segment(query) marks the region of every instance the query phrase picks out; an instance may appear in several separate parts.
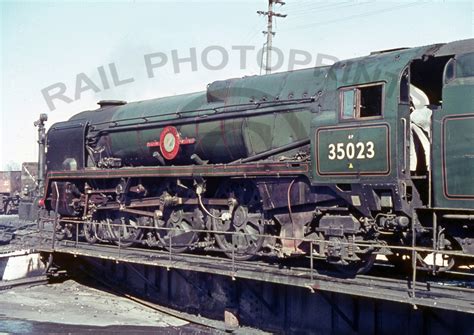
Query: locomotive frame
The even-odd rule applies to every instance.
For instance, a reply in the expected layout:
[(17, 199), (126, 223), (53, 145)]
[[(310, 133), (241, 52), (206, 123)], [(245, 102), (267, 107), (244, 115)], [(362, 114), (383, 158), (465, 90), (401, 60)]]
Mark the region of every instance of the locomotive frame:
[[(267, 254), (283, 257), (310, 254), (324, 259), (346, 272), (359, 273), (369, 271), (379, 253), (396, 265), (410, 264), (434, 273), (451, 269), (455, 264), (469, 263), (474, 254), (473, 227), (468, 223), (474, 216), (474, 155), (472, 151), (474, 108), (474, 47), (474, 39), (452, 43), (374, 53), (367, 57), (338, 62), (331, 66), (256, 77), (249, 77), (211, 83), (206, 92), (128, 104), (119, 101), (101, 102), (99, 110), (80, 113), (66, 122), (53, 125), (48, 133), (47, 170), (44, 204), (47, 209), (56, 211), (58, 234), (63, 237), (74, 235), (73, 223), (81, 224), (84, 237), (91, 243), (113, 241), (122, 245), (137, 243), (182, 252), (189, 249), (218, 250), (241, 260)], [(428, 150), (419, 150), (416, 165), (410, 154), (416, 144), (411, 118), (414, 108), (411, 84), (425, 93), (432, 111)]]

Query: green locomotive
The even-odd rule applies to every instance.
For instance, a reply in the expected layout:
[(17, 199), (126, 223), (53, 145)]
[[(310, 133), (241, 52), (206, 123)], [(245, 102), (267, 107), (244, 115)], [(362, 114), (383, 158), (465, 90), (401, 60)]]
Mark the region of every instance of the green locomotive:
[(472, 39), (449, 43), (376, 52), (364, 57), (338, 62), (331, 66), (213, 82), (203, 92), (137, 102), (101, 101), (99, 109), (80, 113), (50, 128), (47, 139), (45, 207), (60, 214), (57, 230), (61, 237), (72, 236), (77, 224), (88, 242), (111, 241), (124, 245), (140, 243), (181, 252), (191, 249), (222, 252), (239, 260), (269, 254), (281, 256), (308, 255), (324, 259), (344, 270), (361, 272), (369, 270), (378, 254), (397, 264), (416, 260), (419, 267), (436, 272), (469, 262), (474, 253), (474, 229), (470, 222), (474, 217), (474, 44)]

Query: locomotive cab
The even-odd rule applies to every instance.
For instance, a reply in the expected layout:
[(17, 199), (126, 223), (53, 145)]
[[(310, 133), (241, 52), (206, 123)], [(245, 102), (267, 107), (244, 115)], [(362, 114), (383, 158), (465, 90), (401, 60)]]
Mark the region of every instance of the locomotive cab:
[[(472, 96), (468, 65), (473, 54), (468, 53), (470, 43), (456, 43), (421, 48), (377, 53), (362, 59), (336, 63), (332, 69), (332, 75), (327, 82), (322, 115), (314, 118), (312, 125), (312, 148), (315, 161), (312, 179), (313, 185), (323, 185), (329, 182), (336, 183), (339, 193), (352, 207), (378, 212), (384, 207), (409, 214), (415, 207), (428, 207), (432, 205), (431, 182), (433, 164), (439, 164), (440, 151), (438, 145), (440, 134), (435, 124), (454, 108), (462, 108), (461, 114), (472, 113), (472, 99), (463, 106), (453, 106), (453, 102), (461, 100), (458, 92), (464, 91), (466, 97)], [(472, 161), (467, 158), (461, 165), (472, 171)], [(471, 139), (462, 137), (449, 143), (466, 143)], [(455, 79), (456, 69), (462, 67), (463, 78)], [(469, 182), (461, 187), (473, 189)], [(382, 206), (381, 202), (391, 204)]]

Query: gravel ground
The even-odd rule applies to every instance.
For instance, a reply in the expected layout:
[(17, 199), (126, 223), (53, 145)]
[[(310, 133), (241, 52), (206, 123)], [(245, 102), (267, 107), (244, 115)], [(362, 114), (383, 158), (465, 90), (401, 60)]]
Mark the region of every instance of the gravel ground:
[(71, 280), (58, 284), (52, 284), (29, 287), (22, 287), (4, 291), (0, 291), (0, 332), (7, 333), (119, 333), (142, 334), (146, 333), (157, 334), (205, 334), (211, 332), (209, 330), (189, 324), (185, 321), (147, 308), (130, 300), (88, 287)]
[(2, 314), (6, 317), (20, 317), (28, 320), (46, 322), (60, 322), (58, 323), (98, 326), (121, 325), (153, 326), (158, 327), (181, 326), (187, 323), (178, 319), (161, 314), (131, 301), (111, 294), (84, 286), (71, 280), (61, 283), (36, 286), (28, 288), (22, 287), (0, 292), (0, 306), (2, 306)]

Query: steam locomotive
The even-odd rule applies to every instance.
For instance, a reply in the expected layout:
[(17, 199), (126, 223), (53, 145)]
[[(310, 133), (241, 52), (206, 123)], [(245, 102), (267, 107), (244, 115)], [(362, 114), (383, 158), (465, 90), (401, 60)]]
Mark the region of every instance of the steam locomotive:
[(283, 257), (308, 256), (323, 259), (341, 269), (360, 273), (370, 270), (377, 255), (384, 255), (395, 264), (414, 261), (413, 247), (417, 247), (416, 262), (418, 267), (438, 272), (466, 262), (474, 252), (474, 230), (471, 221), (474, 215), (474, 39), (449, 43), (373, 52), (369, 56), (337, 62), (333, 65), (260, 76), (253, 76), (213, 82), (202, 92), (129, 103), (122, 101), (100, 101), (98, 109), (79, 113), (68, 120), (51, 125), (47, 135), (46, 175), (43, 207), (57, 213), (57, 234), (62, 238), (72, 237), (78, 224), (80, 233), (89, 243), (114, 242), (123, 246), (139, 244), (181, 252), (192, 250), (223, 253), (238, 260), (268, 255)]

